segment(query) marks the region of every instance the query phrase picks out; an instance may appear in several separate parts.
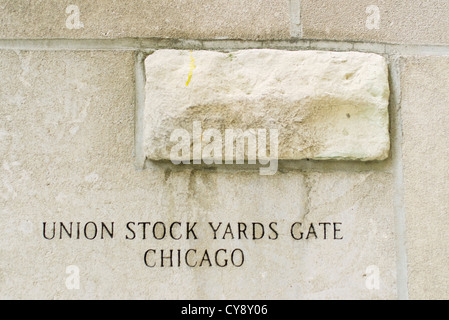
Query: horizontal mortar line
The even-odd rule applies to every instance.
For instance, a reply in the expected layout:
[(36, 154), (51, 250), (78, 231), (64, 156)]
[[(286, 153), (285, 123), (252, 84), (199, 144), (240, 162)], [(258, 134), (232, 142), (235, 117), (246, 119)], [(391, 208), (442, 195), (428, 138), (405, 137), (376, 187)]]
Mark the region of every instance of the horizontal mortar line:
[(67, 50), (99, 50), (150, 51), (164, 49), (216, 50), (229, 50), (266, 48), (275, 49), (300, 50), (356, 51), (376, 53), (380, 54), (407, 55), (449, 55), (449, 45), (433, 45), (399, 44), (372, 42), (328, 40), (306, 39), (278, 40), (236, 40), (220, 39), (200, 40), (178, 39), (152, 38), (122, 38), (120, 39), (0, 39), (0, 49), (7, 50), (54, 51)]

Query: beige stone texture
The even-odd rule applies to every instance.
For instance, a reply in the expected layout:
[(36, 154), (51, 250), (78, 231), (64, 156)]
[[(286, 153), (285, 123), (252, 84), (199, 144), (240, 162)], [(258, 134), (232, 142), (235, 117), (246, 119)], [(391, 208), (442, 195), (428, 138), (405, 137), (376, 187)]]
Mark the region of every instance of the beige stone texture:
[(408, 267), (409, 281), (409, 295), (411, 299), (449, 299), (449, 276), (447, 267), (449, 263), (449, 236), (447, 230), (449, 223), (447, 217), (449, 213), (449, 190), (448, 186), (449, 174), (448, 166), (449, 158), (449, 129), (448, 125), (449, 111), (447, 107), (449, 103), (449, 57), (408, 57), (401, 60), (401, 82), (403, 133), (403, 153), (405, 198), (407, 229)]
[[(179, 142), (171, 136), (177, 128), (187, 130), (193, 140), (194, 122), (200, 122), (203, 130), (214, 129), (221, 131), (223, 144), (222, 159), (226, 157), (225, 142), (226, 129), (257, 130), (278, 130), (279, 149), (278, 160), (314, 159), (319, 160), (331, 159), (338, 160), (383, 160), (388, 157), (390, 145), (388, 108), (389, 90), (387, 62), (380, 55), (351, 52), (344, 53), (317, 51), (287, 51), (263, 49), (255, 49), (226, 53), (204, 51), (160, 50), (146, 58), (146, 96), (144, 126), (144, 152), (150, 160), (171, 160), (171, 152)], [(197, 155), (192, 152), (182, 157), (196, 160)], [(245, 159), (252, 157), (246, 153)]]
[[(130, 181), (120, 178), (135, 170), (128, 164), (133, 162), (134, 70), (134, 54), (129, 52), (50, 52), (0, 51), (0, 95), (2, 99), (0, 111), (1, 152), (0, 193), (1, 234), (0, 239), (0, 297), (5, 298), (58, 298), (64, 285), (66, 267), (79, 261), (89, 262), (93, 278), (85, 278), (83, 285), (84, 291), (92, 283), (96, 283), (95, 275), (99, 276), (110, 267), (107, 257), (114, 253), (114, 248), (109, 244), (81, 242), (50, 243), (42, 240), (42, 222), (71, 219), (89, 220), (103, 219), (112, 220), (119, 210), (123, 215), (134, 210), (134, 203), (128, 203), (119, 209), (122, 204), (114, 201), (119, 193), (126, 189)], [(94, 290), (90, 297), (107, 296), (106, 289), (114, 279), (103, 282), (103, 293)], [(106, 254), (97, 256), (98, 248)], [(80, 261), (80, 251), (85, 254)]]
[[(369, 41), (406, 44), (449, 44), (449, 33), (444, 31), (449, 29), (448, 17), (449, 13), (449, 2), (445, 0), (413, 1), (359, 0), (301, 0), (301, 18), (303, 37), (307, 39), (321, 39), (355, 41)], [(377, 12), (367, 8), (371, 6), (377, 6), (380, 19), (377, 30), (375, 20)]]
[[(223, 38), (236, 39), (288, 39), (290, 35), (290, 29), (289, 0), (219, 0), (209, 1), (187, 0), (152, 0), (148, 1), (134, 0), (126, 1), (104, 0), (95, 1), (87, 0), (79, 0), (75, 2), (71, 2), (56, 0), (45, 0), (21, 1), (0, 0), (0, 22), (2, 26), (0, 33), (0, 38), (9, 39), (63, 38), (68, 39), (89, 39), (144, 38), (156, 37), (160, 38), (209, 39)], [(71, 8), (66, 12), (69, 5), (78, 5), (79, 15)]]
[[(307, 243), (302, 254), (302, 268), (306, 282), (302, 284), (306, 298), (319, 299), (397, 299), (396, 278), (395, 223), (393, 205), (392, 175), (388, 173), (374, 172), (359, 173), (355, 172), (336, 172), (320, 173), (316, 172), (306, 175), (306, 183), (308, 187), (309, 205), (305, 210), (304, 221), (334, 221), (341, 220), (347, 232), (338, 249), (325, 244), (321, 249)], [(339, 268), (347, 270), (340, 273)], [(372, 280), (379, 282), (373, 285)], [(339, 275), (336, 278), (334, 272)], [(376, 281), (376, 271), (378, 276)]]
[[(261, 177), (257, 171), (221, 170), (198, 170), (170, 165), (139, 171), (133, 166), (134, 124), (134, 55), (128, 52), (0, 51), (0, 94), (2, 101), (0, 124), (1, 153), (0, 184), (0, 299), (162, 299), (166, 298), (195, 299), (363, 298), (370, 299), (395, 298), (395, 259), (393, 233), (392, 178), (390, 173), (378, 171), (362, 172), (337, 171), (306, 173), (294, 171)], [(198, 249), (198, 256), (207, 248), (213, 261), (217, 249), (226, 249), (228, 257), (232, 249), (240, 248), (246, 256), (242, 267), (182, 267), (146, 267), (143, 254), (151, 248), (170, 250)], [(67, 238), (46, 240), (43, 236), (43, 223), (64, 222), (84, 225), (91, 221), (98, 224), (114, 222), (114, 239), (85, 239)], [(182, 222), (182, 228), (173, 230), (182, 240), (155, 240), (149, 231), (146, 239), (127, 240), (132, 234), (126, 227), (127, 222)], [(318, 239), (312, 233), (307, 240), (292, 240), (289, 228), (293, 222), (314, 223)], [(252, 237), (252, 223), (262, 223), (266, 231), (262, 240), (239, 239), (235, 225), (246, 222), (248, 239)], [(373, 265), (379, 269), (379, 289), (373, 289), (366, 285)], [(70, 265), (79, 269), (79, 289), (70, 290), (72, 275)], [(196, 233), (198, 239), (187, 239), (186, 222), (197, 222)], [(332, 228), (328, 226), (326, 240), (319, 222), (338, 222), (336, 240)], [(215, 241), (208, 222), (223, 224)], [(231, 222), (234, 238), (228, 233), (223, 241), (224, 226)], [(277, 238), (269, 226), (270, 222), (276, 222)]]

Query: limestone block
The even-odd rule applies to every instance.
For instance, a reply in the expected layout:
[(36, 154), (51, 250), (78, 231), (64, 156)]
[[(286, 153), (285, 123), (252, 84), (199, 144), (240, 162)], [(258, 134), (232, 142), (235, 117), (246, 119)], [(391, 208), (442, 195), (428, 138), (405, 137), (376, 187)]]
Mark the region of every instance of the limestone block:
[(449, 183), (449, 172), (448, 168), (449, 154), (449, 129), (448, 125), (449, 111), (447, 107), (449, 103), (449, 57), (406, 57), (401, 60), (401, 77), (403, 141), (404, 193), (407, 228), (407, 245), (409, 298), (414, 299), (448, 299), (449, 275), (446, 268), (449, 263), (449, 235), (447, 231), (449, 224), (447, 217), (449, 213)]
[(2, 27), (0, 31), (0, 38), (7, 39), (45, 39), (49, 38), (64, 39), (98, 39), (139, 38), (204, 39), (248, 39), (253, 40), (276, 39), (290, 39), (290, 31), (289, 0), (200, 0), (152, 0), (148, 1), (134, 0), (125, 1), (105, 0), (92, 1), (88, 0), (79, 0), (72, 2), (53, 0), (16, 1), (0, 0), (0, 20)]
[(355, 41), (371, 41), (389, 43), (412, 44), (431, 44), (436, 45), (449, 43), (449, 35), (446, 31), (449, 26), (447, 18), (449, 11), (449, 3), (445, 0), (411, 1), (334, 0), (301, 0), (301, 20), (303, 37), (309, 39), (321, 39)]
[[(192, 140), (196, 140), (196, 133), (211, 129), (218, 130), (222, 136), (222, 159), (227, 159), (228, 151), (225, 147), (226, 130), (233, 129), (261, 137), (259, 130), (274, 131), (278, 133), (278, 160), (314, 159), (319, 160), (385, 160), (389, 153), (389, 118), (388, 113), (389, 89), (387, 63), (380, 55), (351, 52), (289, 51), (263, 49), (259, 50), (245, 50), (229, 53), (205, 51), (194, 51), (160, 50), (146, 58), (146, 96), (144, 122), (144, 152), (150, 160), (169, 160), (178, 142), (174, 137), (175, 130), (189, 131)], [(180, 153), (180, 160), (200, 160), (201, 154), (192, 150)], [(235, 151), (233, 159), (253, 159), (255, 153), (245, 152), (241, 157)], [(218, 151), (205, 154), (203, 149), (203, 160), (217, 157)], [(205, 133), (200, 139), (204, 148), (211, 141)], [(259, 151), (262, 144), (257, 145)]]

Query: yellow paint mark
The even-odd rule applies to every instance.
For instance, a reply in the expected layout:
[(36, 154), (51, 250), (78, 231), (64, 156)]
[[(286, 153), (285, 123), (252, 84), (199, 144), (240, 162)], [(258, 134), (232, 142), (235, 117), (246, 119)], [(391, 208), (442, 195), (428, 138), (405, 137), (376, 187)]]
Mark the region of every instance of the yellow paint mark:
[[(190, 65), (189, 63), (190, 69), (187, 84), (186, 82), (186, 86), (188, 86), (190, 84), (193, 73), (193, 71), (196, 67), (195, 62), (194, 64), (195, 60), (192, 55), (192, 54), (190, 56)], [(190, 54), (191, 53), (192, 53), (191, 51)]]

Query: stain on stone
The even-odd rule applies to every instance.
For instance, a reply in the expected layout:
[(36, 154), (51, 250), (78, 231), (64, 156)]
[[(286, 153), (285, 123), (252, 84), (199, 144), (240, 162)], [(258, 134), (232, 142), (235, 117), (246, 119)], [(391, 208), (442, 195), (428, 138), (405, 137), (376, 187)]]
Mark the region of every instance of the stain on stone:
[(191, 170), (190, 174), (189, 179), (188, 189), (191, 197), (195, 197), (196, 191), (196, 179), (195, 174), (196, 176), (196, 170)]
[(164, 174), (165, 181), (166, 183), (169, 179), (171, 175), (172, 171), (171, 169), (165, 169)]

